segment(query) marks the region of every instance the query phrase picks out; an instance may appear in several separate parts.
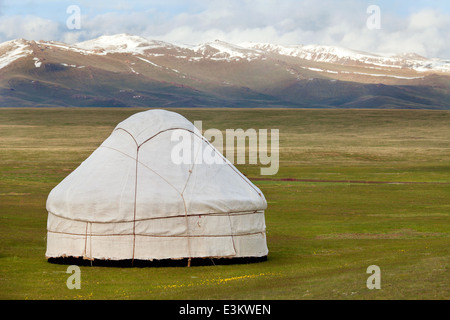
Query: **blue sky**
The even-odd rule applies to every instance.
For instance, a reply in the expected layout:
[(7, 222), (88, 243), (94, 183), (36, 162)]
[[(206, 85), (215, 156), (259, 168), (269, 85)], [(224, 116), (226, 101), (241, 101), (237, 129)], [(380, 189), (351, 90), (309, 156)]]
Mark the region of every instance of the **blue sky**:
[[(112, 0), (88, 1), (84, 0), (72, 1), (44, 0), (40, 1), (22, 0), (0, 0), (0, 42), (18, 38), (34, 40), (54, 40), (72, 43), (86, 40), (106, 34), (125, 33), (135, 34), (148, 38), (164, 40), (170, 42), (196, 44), (217, 39), (235, 43), (251, 41), (287, 44), (313, 44), (336, 45), (365, 51), (389, 53), (415, 52), (429, 57), (450, 58), (450, 1), (446, 0), (415, 1), (397, 0), (325, 0), (321, 1), (305, 0), (202, 0), (180, 1), (173, 0), (159, 1), (124, 1)], [(81, 12), (81, 29), (69, 30), (65, 24), (69, 16), (65, 11), (69, 5), (77, 5)], [(380, 9), (380, 29), (368, 29), (366, 22), (370, 15), (366, 11), (369, 5), (377, 5)]]
[[(118, 1), (114, 0), (108, 1), (82, 1), (46, 0), (35, 1), (29, 0), (5, 0), (0, 2), (1, 7), (0, 13), (4, 15), (21, 15), (32, 14), (58, 21), (65, 20), (62, 14), (69, 5), (78, 5), (83, 8), (91, 14), (96, 15), (109, 12), (119, 12), (140, 11), (152, 9), (174, 15), (186, 12), (193, 12), (200, 11), (208, 7), (208, 0), (200, 1), (175, 1), (171, 0), (161, 1)], [(374, 0), (370, 1), (362, 1), (366, 6), (370, 4), (378, 5), (385, 10), (392, 12), (401, 16), (406, 16), (413, 12), (426, 8), (433, 8), (442, 12), (450, 13), (450, 1), (446, 0)], [(302, 0), (294, 1), (300, 3)], [(337, 3), (341, 0), (336, 0)], [(263, 2), (264, 0), (257, 0)]]

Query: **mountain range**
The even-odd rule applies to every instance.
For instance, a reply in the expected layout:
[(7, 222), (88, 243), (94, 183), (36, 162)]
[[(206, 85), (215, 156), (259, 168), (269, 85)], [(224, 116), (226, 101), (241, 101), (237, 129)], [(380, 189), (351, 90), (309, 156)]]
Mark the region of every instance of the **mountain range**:
[(382, 108), (450, 109), (450, 60), (430, 59), (413, 53), (397, 54), (376, 54), (332, 46), (314, 45), (295, 45), (289, 46), (266, 43), (246, 43), (232, 44), (217, 40), (197, 45), (174, 44), (127, 34), (116, 34), (74, 44), (52, 41), (12, 40), (0, 44), (0, 107), (221, 107)]

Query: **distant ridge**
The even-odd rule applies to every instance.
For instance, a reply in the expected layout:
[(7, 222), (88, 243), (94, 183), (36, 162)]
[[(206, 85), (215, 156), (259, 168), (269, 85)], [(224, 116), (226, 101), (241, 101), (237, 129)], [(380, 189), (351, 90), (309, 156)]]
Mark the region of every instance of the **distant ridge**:
[(179, 45), (128, 34), (118, 34), (105, 36), (71, 45), (54, 41), (31, 41), (23, 39), (12, 40), (0, 44), (0, 107), (60, 106), (93, 107), (294, 107), (337, 108), (397, 108), (450, 109), (450, 60), (426, 58), (413, 53), (383, 55), (330, 46), (316, 45), (299, 45), (285, 46), (267, 43), (248, 43), (232, 44), (217, 40), (197, 45)]

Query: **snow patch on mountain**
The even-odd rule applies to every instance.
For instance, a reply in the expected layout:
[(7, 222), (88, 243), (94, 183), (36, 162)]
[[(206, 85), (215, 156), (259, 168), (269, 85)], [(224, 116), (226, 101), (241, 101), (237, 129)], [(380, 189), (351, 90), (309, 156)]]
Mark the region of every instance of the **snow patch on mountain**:
[(261, 57), (261, 53), (251, 49), (228, 43), (218, 40), (206, 43), (191, 47), (190, 50), (204, 57), (212, 60), (221, 61), (235, 61), (244, 60), (251, 61), (260, 57)]
[(148, 40), (144, 38), (138, 36), (126, 34), (119, 34), (115, 35), (107, 35), (94, 39), (83, 42), (77, 43), (75, 46), (82, 49), (93, 51), (103, 51), (103, 53), (127, 53), (144, 54), (146, 50), (164, 47), (173, 47), (173, 45), (162, 41), (152, 40)]
[(428, 59), (413, 53), (395, 54), (378, 54), (370, 53), (333, 46), (315, 45), (298, 45), (286, 46), (267, 43), (254, 43), (248, 42), (240, 44), (241, 46), (266, 52), (289, 56), (316, 62), (331, 63), (345, 65), (352, 63), (357, 64), (363, 64), (369, 66), (374, 66), (386, 68), (394, 68), (398, 69), (407, 68), (412, 69), (419, 72), (423, 72), (433, 70), (445, 72), (450, 72), (450, 61), (437, 59)]
[(156, 67), (161, 68), (162, 68), (162, 67), (156, 64), (155, 63), (141, 57), (136, 57), (139, 59)]
[(20, 40), (13, 40), (5, 42), (0, 45), (0, 53), (4, 52), (0, 57), (0, 69), (1, 69), (7, 66), (11, 63), (20, 58), (25, 57), (32, 54), (33, 52), (29, 47), (26, 40), (18, 39)]

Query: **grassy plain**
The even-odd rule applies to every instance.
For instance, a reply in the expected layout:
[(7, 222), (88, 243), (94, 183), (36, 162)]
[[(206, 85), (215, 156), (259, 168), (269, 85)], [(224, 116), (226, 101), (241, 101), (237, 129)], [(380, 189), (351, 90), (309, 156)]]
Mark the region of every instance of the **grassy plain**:
[[(236, 165), (242, 172), (254, 180), (264, 193), (268, 201), (266, 219), (269, 256), (267, 261), (253, 264), (182, 267), (130, 268), (81, 267), (82, 289), (70, 291), (66, 286), (67, 266), (48, 263), (45, 258), (47, 213), (45, 207), (46, 198), (51, 189), (93, 152), (110, 133), (117, 123), (143, 109), (22, 109), (4, 108), (0, 113), (0, 299), (446, 299), (450, 298), (448, 265), (450, 254), (450, 112), (415, 110), (293, 110), (223, 109), (176, 109), (191, 121), (203, 120), (203, 128), (280, 129), (280, 169), (276, 176), (259, 176), (260, 165)], [(366, 268), (377, 264), (381, 270), (381, 290), (368, 290)]]

